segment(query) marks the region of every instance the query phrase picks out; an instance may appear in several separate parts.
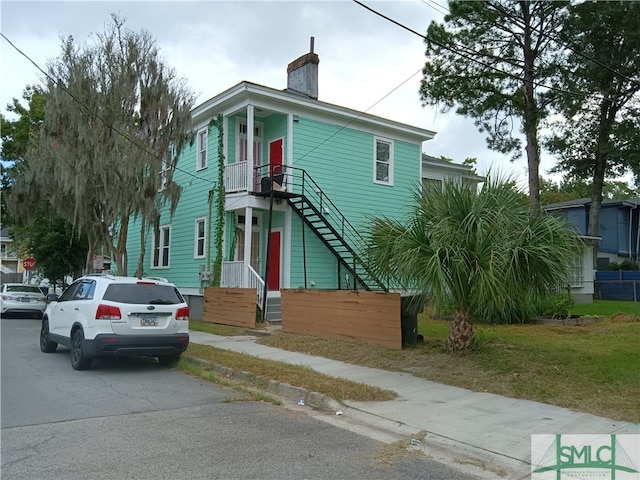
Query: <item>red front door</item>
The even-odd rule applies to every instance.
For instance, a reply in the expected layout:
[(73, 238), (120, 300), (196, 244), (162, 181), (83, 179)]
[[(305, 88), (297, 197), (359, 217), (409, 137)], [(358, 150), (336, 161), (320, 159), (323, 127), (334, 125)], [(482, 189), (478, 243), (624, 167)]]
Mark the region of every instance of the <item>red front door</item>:
[(283, 139), (279, 139), (269, 143), (269, 154), (270, 172), (270, 176), (282, 174), (283, 152)]
[(280, 247), (281, 235), (280, 231), (274, 231), (270, 233), (268, 247), (269, 248), (268, 255), (268, 262), (267, 285), (268, 290), (280, 290)]

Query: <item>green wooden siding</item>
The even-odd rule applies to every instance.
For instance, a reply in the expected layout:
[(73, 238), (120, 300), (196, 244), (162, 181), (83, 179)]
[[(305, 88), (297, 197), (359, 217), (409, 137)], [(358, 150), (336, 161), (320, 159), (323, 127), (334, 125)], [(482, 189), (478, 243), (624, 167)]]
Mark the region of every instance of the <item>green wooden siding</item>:
[[(412, 188), (419, 185), (420, 145), (394, 140), (394, 186), (375, 184), (373, 180), (374, 134), (346, 128), (339, 131), (339, 127), (315, 121), (302, 119), (294, 127), (294, 166), (305, 169), (346, 218), (356, 227), (362, 226), (368, 215), (378, 216), (383, 215), (396, 216), (401, 212), (407, 211), (412, 201)], [(328, 141), (320, 145), (329, 135), (333, 135)]]
[[(209, 211), (208, 202), (208, 191), (214, 187), (217, 178), (218, 158), (217, 153), (218, 133), (216, 128), (210, 128), (208, 134), (208, 167), (196, 171), (196, 158), (197, 142), (186, 146), (177, 164), (178, 169), (174, 174), (174, 181), (183, 188), (178, 206), (172, 218), (168, 206), (163, 207), (159, 225), (171, 224), (170, 253), (169, 268), (153, 268), (152, 233), (147, 236), (144, 270), (146, 275), (165, 277), (180, 287), (197, 289), (200, 285), (198, 274), (201, 265), (206, 264), (207, 258), (195, 258), (195, 219), (201, 217), (208, 218)], [(139, 248), (139, 223), (130, 227), (127, 245), (129, 254), (128, 274), (135, 273)], [(212, 260), (215, 255), (212, 244)], [(205, 241), (205, 256), (208, 246)], [(213, 213), (215, 222), (215, 203)], [(214, 234), (213, 227), (209, 231)], [(135, 260), (131, 262), (133, 253)]]
[[(393, 141), (394, 165), (393, 187), (373, 183), (374, 155), (374, 134), (301, 117), (294, 124), (293, 141), (293, 166), (306, 170), (343, 215), (360, 231), (364, 228), (370, 216), (385, 215), (398, 218), (408, 211), (412, 202), (412, 189), (419, 183), (421, 145), (396, 140), (387, 136), (379, 136)], [(146, 245), (145, 274), (166, 277), (181, 288), (200, 288), (198, 274), (201, 265), (207, 265), (207, 258), (194, 258), (195, 239), (195, 218), (202, 217), (209, 218), (208, 193), (215, 185), (217, 178), (217, 129), (211, 128), (208, 137), (208, 168), (196, 171), (197, 142), (186, 147), (180, 158), (174, 179), (184, 189), (173, 219), (169, 217), (168, 207), (163, 209), (159, 225), (171, 224), (170, 268), (152, 268), (152, 232), (148, 232)], [(309, 228), (305, 227), (307, 288), (338, 288), (338, 261)], [(272, 227), (282, 229), (282, 262), (290, 252), (291, 266), (289, 286), (283, 283), (287, 273), (281, 270), (282, 286), (296, 288), (304, 285), (304, 267), (302, 233), (302, 220), (294, 213), (292, 217), (291, 232), (287, 232), (286, 215), (282, 212), (274, 211)], [(264, 118), (255, 118), (263, 127), (261, 158), (264, 164), (268, 162), (269, 142), (277, 138), (283, 138), (283, 163), (287, 164), (287, 114), (271, 114)], [(260, 274), (265, 275), (268, 235), (268, 202), (263, 210), (254, 208), (253, 215), (259, 217), (261, 245), (260, 252)], [(139, 222), (133, 221), (130, 226), (128, 243), (129, 275), (135, 272), (139, 250)], [(240, 115), (229, 118), (227, 136), (228, 154), (227, 163), (234, 163), (236, 159), (237, 122), (245, 116)], [(232, 219), (236, 212), (226, 212), (223, 260), (235, 260), (231, 247), (233, 242)], [(213, 240), (216, 225), (209, 225), (205, 247), (206, 255), (208, 242)], [(287, 235), (291, 235), (291, 251), (286, 253), (285, 248)], [(346, 288), (344, 279), (346, 271), (341, 268), (340, 273), (342, 288)], [(216, 254), (212, 243), (210, 265)], [(215, 223), (215, 202), (211, 221)], [(244, 209), (237, 212), (244, 216)], [(248, 227), (252, 219), (246, 219)]]
[[(382, 139), (393, 140), (394, 166), (393, 186), (374, 184), (374, 134), (348, 128), (344, 128), (312, 120), (301, 118), (294, 126), (294, 166), (305, 170), (353, 226), (361, 232), (366, 226), (370, 216), (387, 216), (398, 218), (408, 212), (412, 201), (412, 192), (419, 184), (420, 145), (404, 142), (381, 136)], [(338, 260), (308, 228), (305, 233), (307, 288), (337, 288), (338, 284)], [(304, 269), (301, 221), (295, 214), (292, 227), (291, 268), (291, 287), (304, 286)], [(344, 277), (346, 272), (341, 268), (340, 277), (342, 288), (346, 287)], [(311, 287), (310, 281), (315, 281), (315, 286)]]

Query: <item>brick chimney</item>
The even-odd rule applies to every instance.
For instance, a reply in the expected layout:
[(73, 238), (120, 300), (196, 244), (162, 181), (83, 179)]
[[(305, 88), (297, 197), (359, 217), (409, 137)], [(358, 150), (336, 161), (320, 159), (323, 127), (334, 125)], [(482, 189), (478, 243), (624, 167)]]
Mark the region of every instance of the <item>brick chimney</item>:
[(318, 55), (314, 53), (314, 37), (310, 38), (310, 52), (303, 55), (289, 64), (287, 68), (288, 79), (287, 84), (287, 89), (294, 92), (316, 99), (318, 98), (318, 69), (319, 59)]

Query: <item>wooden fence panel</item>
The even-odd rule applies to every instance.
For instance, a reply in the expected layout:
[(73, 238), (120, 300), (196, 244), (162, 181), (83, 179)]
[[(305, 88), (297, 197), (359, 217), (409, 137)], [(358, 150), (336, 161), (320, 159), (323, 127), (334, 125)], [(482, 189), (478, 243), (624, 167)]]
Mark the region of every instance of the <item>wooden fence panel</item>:
[(203, 321), (210, 323), (229, 325), (250, 328), (255, 328), (256, 320), (256, 290), (251, 288), (234, 288), (206, 287), (204, 291), (203, 314)]
[(282, 313), (282, 331), (287, 332), (329, 338), (343, 339), (387, 346), (398, 349), (402, 349), (401, 312), (400, 293), (384, 293), (364, 291), (358, 292), (342, 290), (318, 290), (284, 289), (281, 291)]

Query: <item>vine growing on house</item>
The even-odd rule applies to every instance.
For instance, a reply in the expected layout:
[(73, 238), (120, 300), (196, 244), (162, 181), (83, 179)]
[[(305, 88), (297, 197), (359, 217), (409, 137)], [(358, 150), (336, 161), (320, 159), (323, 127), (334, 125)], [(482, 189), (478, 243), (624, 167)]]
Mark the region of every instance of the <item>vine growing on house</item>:
[(220, 286), (221, 281), (223, 254), (222, 245), (223, 247), (223, 241), (225, 206), (224, 169), (223, 136), (223, 116), (220, 114), (213, 118), (209, 124), (209, 131), (213, 127), (217, 128), (218, 138), (218, 177), (214, 191), (218, 191), (215, 199), (216, 213), (216, 220), (214, 241), (215, 255), (213, 263), (213, 273), (210, 286)]

